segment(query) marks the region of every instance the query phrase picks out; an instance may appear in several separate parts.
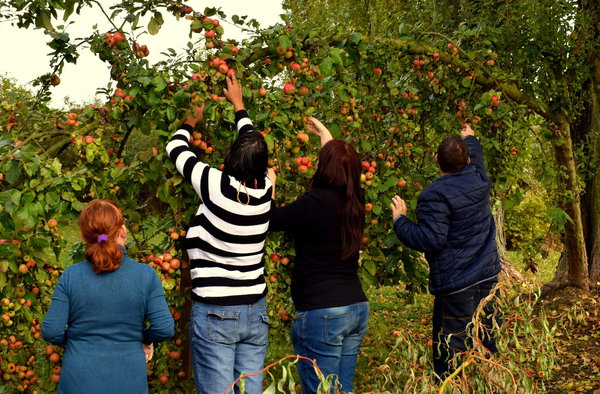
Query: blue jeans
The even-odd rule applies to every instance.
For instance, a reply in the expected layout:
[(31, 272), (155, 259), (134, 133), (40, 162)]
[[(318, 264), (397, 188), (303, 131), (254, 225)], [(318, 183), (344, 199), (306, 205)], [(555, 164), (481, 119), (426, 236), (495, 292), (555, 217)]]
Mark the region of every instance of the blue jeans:
[[(296, 312), (295, 318), (291, 331), (291, 337), (295, 353), (315, 360), (324, 376), (335, 374), (343, 391), (352, 392), (355, 367), (361, 344), (368, 327), (369, 307), (367, 302), (362, 302), (351, 305)], [(298, 367), (303, 393), (316, 393), (320, 382), (317, 376), (312, 363), (306, 360), (299, 360)]]
[[(455, 369), (449, 365), (449, 361), (458, 353), (466, 351), (472, 343), (467, 327), (472, 320), (474, 314), (483, 298), (487, 297), (498, 280), (494, 279), (474, 285), (462, 291), (448, 295), (436, 295), (434, 301), (432, 326), (434, 372), (443, 380)], [(483, 345), (492, 353), (497, 352), (493, 329), (494, 321), (500, 326), (501, 318), (499, 311), (495, 310), (493, 299), (484, 306), (483, 328), (481, 340)]]
[[(254, 373), (263, 369), (268, 341), (268, 319), (264, 297), (256, 303), (251, 305), (223, 306), (194, 302), (191, 312), (190, 327), (194, 378), (198, 394), (209, 394), (222, 393), (243, 373)], [(245, 378), (245, 393), (250, 394), (262, 393), (263, 373), (258, 375)], [(238, 383), (234, 392), (240, 392)]]

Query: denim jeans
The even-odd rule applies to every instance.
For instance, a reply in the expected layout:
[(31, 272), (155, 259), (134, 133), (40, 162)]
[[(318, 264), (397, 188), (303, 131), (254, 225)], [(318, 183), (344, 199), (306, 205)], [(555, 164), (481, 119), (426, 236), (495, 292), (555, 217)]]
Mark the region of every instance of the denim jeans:
[[(458, 353), (466, 351), (473, 343), (466, 326), (472, 321), (474, 314), (483, 298), (488, 296), (493, 286), (498, 282), (494, 279), (470, 287), (462, 291), (453, 294), (435, 296), (434, 302), (432, 326), (434, 372), (443, 380), (454, 368), (449, 367), (449, 361)], [(483, 327), (481, 339), (483, 345), (492, 353), (497, 352), (494, 335), (492, 331), (494, 319), (499, 326), (501, 322), (499, 311), (494, 312), (494, 301), (489, 301), (483, 309), (484, 314), (482, 319)]]
[[(209, 394), (222, 393), (243, 373), (254, 373), (263, 369), (268, 341), (268, 318), (264, 298), (251, 305), (223, 306), (194, 302), (191, 312), (190, 329), (192, 348), (192, 356), (194, 377), (197, 393), (202, 394)], [(255, 376), (245, 378), (245, 393), (250, 394), (262, 393), (263, 373)], [(240, 392), (237, 384), (235, 392)]]
[[(367, 302), (361, 302), (352, 305), (297, 312), (291, 331), (291, 336), (295, 353), (316, 360), (317, 365), (325, 376), (336, 374), (343, 391), (352, 392), (355, 367), (361, 344), (368, 327), (369, 307)], [(312, 363), (306, 360), (299, 360), (298, 367), (303, 393), (316, 393), (320, 382), (317, 376)]]

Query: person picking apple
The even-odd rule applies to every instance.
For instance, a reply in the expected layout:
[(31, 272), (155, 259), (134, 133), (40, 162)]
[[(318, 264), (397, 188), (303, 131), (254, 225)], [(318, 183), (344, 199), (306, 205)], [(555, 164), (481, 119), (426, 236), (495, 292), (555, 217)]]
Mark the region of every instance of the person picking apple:
[[(429, 291), (434, 297), (432, 338), (433, 345), (434, 370), (442, 381), (453, 369), (451, 365), (456, 354), (466, 350), (472, 340), (467, 329), (480, 302), (489, 295), (497, 282), (497, 276), (501, 269), (495, 237), (496, 229), (489, 202), (490, 184), (484, 164), (482, 147), (467, 123), (462, 127), (461, 136), (453, 135), (446, 138), (439, 145), (435, 159), (440, 168), (441, 176), (421, 192), (418, 198), (415, 223), (407, 217), (407, 207), (405, 201), (397, 195), (393, 197), (391, 207), (396, 235), (404, 245), (424, 253), (429, 265)], [(484, 327), (482, 337), (478, 338), (491, 353), (497, 351), (493, 333), (494, 320), (498, 323), (500, 318), (494, 307), (493, 301), (488, 301), (484, 308), (485, 317), (482, 321)]]

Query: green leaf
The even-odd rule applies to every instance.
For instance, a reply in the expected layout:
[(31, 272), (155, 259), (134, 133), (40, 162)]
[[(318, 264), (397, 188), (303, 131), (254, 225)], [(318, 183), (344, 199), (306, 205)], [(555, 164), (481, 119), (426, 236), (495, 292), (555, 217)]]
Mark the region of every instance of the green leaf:
[(280, 36), (278, 40), (279, 44), (282, 48), (286, 50), (290, 48), (292, 46), (292, 42), (288, 36), (282, 35), (284, 36)]
[(463, 80), (461, 82), (462, 86), (467, 88), (471, 86), (472, 82), (472, 79), (467, 76), (461, 79)]
[(186, 107), (189, 105), (190, 101), (190, 95), (183, 90), (178, 90), (173, 97), (173, 100), (175, 104), (178, 108)]
[(173, 122), (176, 118), (176, 112), (172, 107), (168, 107), (166, 112), (167, 114), (167, 119), (170, 121), (168, 122)]
[(334, 63), (340, 65), (344, 64), (343, 63), (341, 56), (341, 53), (339, 48), (331, 48), (330, 53), (331, 58), (333, 62)]
[(350, 42), (354, 43), (354, 44), (358, 43), (361, 39), (361, 35), (358, 33), (352, 33), (349, 37)]
[(319, 67), (322, 74), (326, 76), (330, 74), (332, 70), (333, 62), (331, 58), (329, 57), (327, 58), (326, 58), (320, 63)]
[(163, 25), (164, 21), (162, 17), (162, 14), (158, 12), (157, 11), (151, 19), (148, 25), (148, 31), (151, 35), (155, 35), (159, 32), (162, 25)]
[(5, 180), (11, 185), (17, 182), (20, 176), (20, 168), (18, 163), (16, 160), (12, 160), (9, 168), (7, 172), (6, 171)]
[(36, 27), (45, 29), (49, 31), (54, 31), (54, 29), (51, 23), (51, 19), (50, 12), (46, 10), (39, 12), (36, 17), (35, 22)]
[(160, 76), (157, 75), (152, 81), (152, 83), (155, 87), (154, 86), (154, 91), (159, 92), (163, 91), (167, 86), (167, 84), (165, 80)]

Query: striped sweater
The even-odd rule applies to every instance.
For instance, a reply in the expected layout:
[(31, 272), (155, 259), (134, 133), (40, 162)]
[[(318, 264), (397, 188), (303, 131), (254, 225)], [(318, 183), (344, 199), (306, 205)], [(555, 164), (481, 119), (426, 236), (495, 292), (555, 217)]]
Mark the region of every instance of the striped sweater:
[[(199, 160), (191, 150), (189, 144), (192, 127), (185, 123), (171, 138), (165, 149), (181, 174), (189, 182), (200, 197), (201, 203), (187, 233), (186, 246), (191, 266), (192, 288), (192, 300), (221, 305), (253, 304), (267, 294), (267, 290), (264, 278), (264, 266), (263, 257), (265, 240), (270, 218), (272, 186), (267, 176), (247, 188), (235, 179)], [(235, 115), (238, 133), (256, 132), (245, 110), (239, 110)]]

